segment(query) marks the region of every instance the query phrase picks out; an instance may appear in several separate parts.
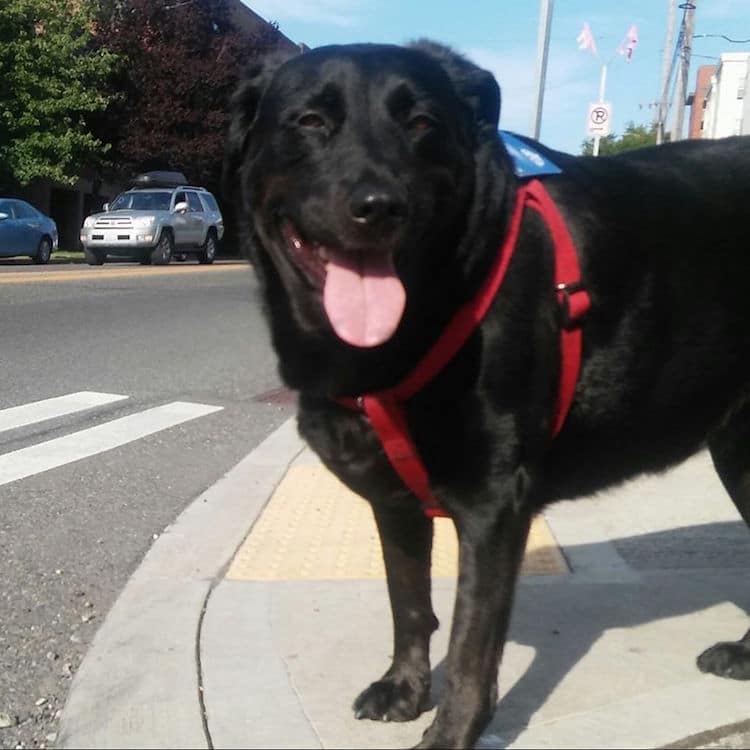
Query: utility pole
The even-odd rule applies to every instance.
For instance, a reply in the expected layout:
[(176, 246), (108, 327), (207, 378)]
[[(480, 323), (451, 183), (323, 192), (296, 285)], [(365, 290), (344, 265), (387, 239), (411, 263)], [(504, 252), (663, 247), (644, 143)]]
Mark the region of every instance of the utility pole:
[(686, 11), (683, 20), (682, 44), (681, 49), (681, 63), (678, 74), (677, 97), (675, 111), (675, 118), (672, 130), (671, 137), (673, 142), (682, 139), (683, 123), (687, 97), (687, 92), (689, 81), (689, 73), (697, 0), (690, 2), (682, 2), (679, 7)]
[(540, 0), (540, 22), (538, 35), (537, 58), (537, 90), (532, 121), (532, 132), (533, 138), (538, 140), (540, 136), (541, 125), (549, 46), (553, 7), (553, 0)]
[(657, 144), (662, 144), (664, 140), (668, 110), (669, 83), (671, 79), (672, 71), (673, 55), (674, 33), (678, 0), (669, 0), (669, 6), (668, 27), (664, 47), (660, 95), (658, 106), (656, 136)]

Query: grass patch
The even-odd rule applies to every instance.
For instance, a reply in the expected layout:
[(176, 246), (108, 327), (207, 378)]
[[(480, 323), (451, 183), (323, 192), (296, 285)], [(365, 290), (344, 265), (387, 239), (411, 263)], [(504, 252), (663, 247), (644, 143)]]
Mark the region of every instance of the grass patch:
[(83, 251), (78, 251), (58, 250), (53, 253), (51, 257), (54, 260), (85, 261), (85, 258)]

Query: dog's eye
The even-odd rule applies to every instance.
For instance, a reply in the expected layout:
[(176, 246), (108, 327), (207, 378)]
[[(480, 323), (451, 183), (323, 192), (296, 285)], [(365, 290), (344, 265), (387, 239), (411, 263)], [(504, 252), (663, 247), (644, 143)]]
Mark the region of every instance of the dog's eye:
[(325, 128), (326, 124), (323, 118), (319, 115), (313, 112), (309, 112), (302, 115), (298, 118), (298, 124), (304, 128), (317, 129)]
[(413, 117), (408, 121), (407, 126), (410, 132), (417, 135), (423, 134), (435, 128), (436, 122), (432, 117), (424, 114), (420, 114)]

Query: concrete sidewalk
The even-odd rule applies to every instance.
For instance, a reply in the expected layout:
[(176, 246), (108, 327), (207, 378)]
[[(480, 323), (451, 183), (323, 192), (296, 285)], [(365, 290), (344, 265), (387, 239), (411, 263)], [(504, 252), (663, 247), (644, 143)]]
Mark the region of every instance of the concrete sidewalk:
[[(60, 723), (59, 747), (277, 747), (401, 747), (416, 744), (433, 713), (407, 724), (355, 721), (349, 706), (359, 691), (386, 670), (391, 649), (391, 620), (375, 529), (365, 502), (351, 497), (300, 441), (292, 419), (191, 505), (154, 545), (104, 621), (76, 677)], [(478, 747), (658, 747), (677, 743), (681, 747), (746, 747), (750, 734), (750, 684), (702, 675), (693, 664), (698, 652), (717, 641), (738, 639), (747, 629), (750, 604), (750, 535), (721, 487), (704, 453), (660, 477), (643, 478), (600, 496), (554, 505), (534, 525), (500, 676), (498, 711)], [(433, 639), (433, 693), (440, 696), (454, 590), (455, 538), (449, 521), (438, 523), (434, 560), (434, 607), (442, 625)]]

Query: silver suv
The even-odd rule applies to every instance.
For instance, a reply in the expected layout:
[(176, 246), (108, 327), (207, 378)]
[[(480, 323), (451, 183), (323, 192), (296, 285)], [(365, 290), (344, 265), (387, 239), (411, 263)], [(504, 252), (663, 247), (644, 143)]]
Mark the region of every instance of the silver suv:
[(109, 256), (134, 257), (144, 264), (168, 264), (173, 257), (183, 259), (189, 254), (197, 256), (200, 263), (212, 263), (216, 255), (218, 242), (224, 234), (223, 218), (214, 196), (204, 188), (188, 185), (185, 176), (177, 172), (148, 172), (134, 179), (130, 189), (122, 193), (110, 204), (105, 204), (103, 213), (93, 214), (85, 219), (80, 235), (87, 262), (92, 265), (102, 265)]

